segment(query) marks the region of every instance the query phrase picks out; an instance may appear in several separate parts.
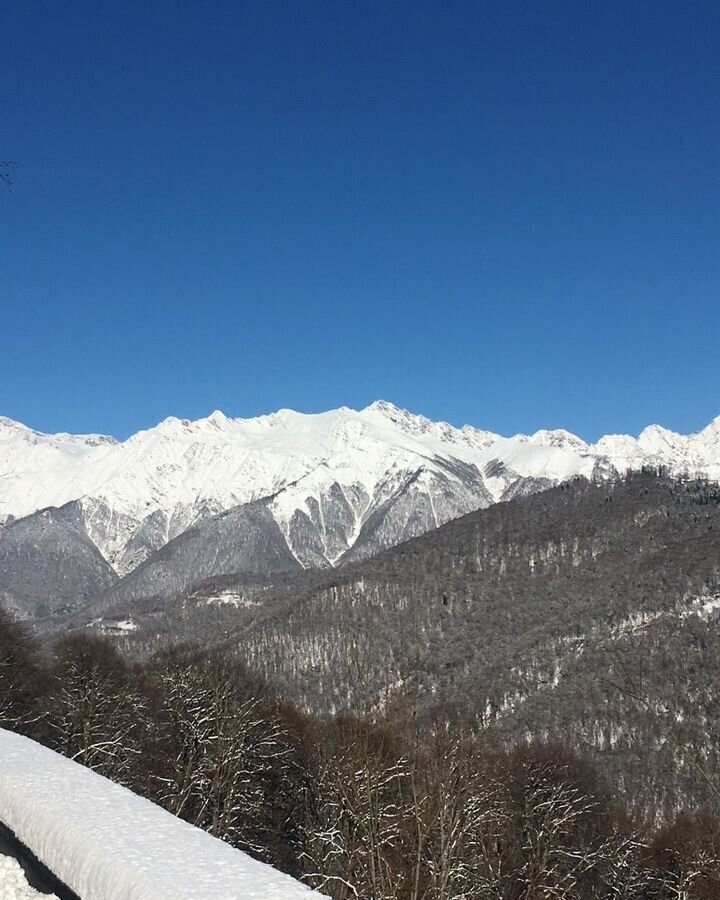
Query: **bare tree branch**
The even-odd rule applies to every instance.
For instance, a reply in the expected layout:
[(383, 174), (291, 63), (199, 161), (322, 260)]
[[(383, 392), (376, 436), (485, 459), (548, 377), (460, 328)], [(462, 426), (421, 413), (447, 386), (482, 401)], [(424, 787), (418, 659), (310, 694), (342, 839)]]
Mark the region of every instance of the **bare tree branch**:
[(12, 171), (17, 165), (16, 161), (6, 160), (0, 160), (0, 179), (6, 186), (8, 190), (12, 191), (13, 189)]

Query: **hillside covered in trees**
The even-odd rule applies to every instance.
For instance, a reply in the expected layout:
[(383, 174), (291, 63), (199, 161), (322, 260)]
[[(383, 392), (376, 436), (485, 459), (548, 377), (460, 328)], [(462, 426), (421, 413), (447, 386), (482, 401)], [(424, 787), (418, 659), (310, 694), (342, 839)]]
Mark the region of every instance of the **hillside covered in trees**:
[(614, 792), (591, 761), (565, 747), (536, 740), (501, 749), (488, 742), (472, 721), (369, 721), (347, 715), (312, 717), (281, 698), (234, 653), (188, 645), (169, 647), (131, 665), (107, 639), (90, 634), (67, 635), (43, 653), (22, 625), (0, 614), (0, 726), (24, 733), (145, 796), (197, 826), (299, 878), (337, 900), (535, 900), (540, 897), (561, 900), (708, 900), (720, 896), (720, 819), (710, 806), (686, 810), (659, 830), (642, 824), (627, 809), (632, 794)]
[(323, 715), (344, 712), (378, 721), (462, 719), (502, 747), (537, 738), (561, 742), (595, 759), (617, 789), (630, 789), (635, 812), (653, 823), (667, 822), (685, 805), (705, 802), (708, 787), (695, 776), (698, 763), (712, 772), (720, 766), (717, 720), (720, 689), (718, 622), (720, 611), (720, 491), (712, 483), (673, 480), (654, 472), (644, 472), (610, 484), (582, 480), (472, 514), (369, 560), (327, 573), (307, 573), (264, 581), (241, 575), (206, 582), (169, 601), (157, 597), (96, 614), (92, 607), (73, 623), (116, 633), (120, 644), (137, 656), (151, 652), (172, 638), (199, 638), (233, 647), (254, 670), (304, 710)]
[(9, 618), (2, 620), (2, 721), (133, 788), (195, 824), (307, 881), (338, 900), (471, 900), (710, 898), (719, 896), (720, 736), (717, 723), (720, 704), (720, 491), (715, 484), (645, 471), (607, 484), (580, 479), (548, 491), (495, 505), (364, 561), (323, 572), (290, 573), (269, 579), (241, 573), (201, 582), (173, 598), (150, 596), (113, 606), (92, 602), (79, 614), (45, 620), (34, 636)]

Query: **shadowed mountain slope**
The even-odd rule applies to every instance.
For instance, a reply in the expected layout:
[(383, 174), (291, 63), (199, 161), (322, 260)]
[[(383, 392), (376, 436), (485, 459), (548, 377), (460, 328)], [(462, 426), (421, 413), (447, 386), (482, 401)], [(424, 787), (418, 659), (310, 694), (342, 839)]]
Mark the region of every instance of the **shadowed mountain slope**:
[(63, 507), (46, 509), (0, 528), (0, 603), (21, 617), (41, 617), (69, 612), (95, 599), (117, 581), (117, 576), (87, 534), (78, 504), (70, 503)]

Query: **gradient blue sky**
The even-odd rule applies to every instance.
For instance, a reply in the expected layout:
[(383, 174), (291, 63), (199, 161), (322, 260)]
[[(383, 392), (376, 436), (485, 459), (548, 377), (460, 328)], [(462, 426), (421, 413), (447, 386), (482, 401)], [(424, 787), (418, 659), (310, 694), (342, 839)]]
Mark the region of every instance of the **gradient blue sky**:
[(123, 437), (170, 414), (195, 418), (216, 409), (246, 417), (286, 406), (312, 412), (345, 404), (360, 407), (380, 397), (433, 417), (508, 433), (562, 425), (589, 439), (609, 431), (636, 431), (653, 421), (684, 431), (699, 429), (720, 412), (720, 3), (714, 2), (437, 2), (386, 0), (254, 0), (250, 2), (17, 2), (4, 4), (0, 44), (0, 158), (18, 160), (14, 193), (0, 192), (0, 412), (43, 430), (100, 431)]

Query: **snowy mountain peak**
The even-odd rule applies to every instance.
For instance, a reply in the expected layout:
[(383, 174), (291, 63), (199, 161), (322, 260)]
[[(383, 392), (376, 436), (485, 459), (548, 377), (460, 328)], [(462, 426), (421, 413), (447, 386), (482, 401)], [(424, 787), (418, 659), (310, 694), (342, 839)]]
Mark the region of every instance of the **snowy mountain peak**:
[(0, 416), (0, 434), (7, 438), (17, 437), (27, 442), (36, 443), (40, 442), (51, 445), (61, 443), (92, 446), (98, 446), (104, 444), (118, 444), (117, 440), (111, 436), (99, 434), (72, 434), (64, 432), (53, 434), (46, 434), (10, 418)]
[(652, 445), (662, 443), (672, 445), (682, 442), (687, 441), (686, 437), (677, 434), (657, 424), (653, 424), (645, 428), (640, 434), (638, 440), (641, 444)]
[(8, 417), (0, 416), (0, 427), (10, 429), (20, 429), (29, 430), (26, 426)]
[(371, 404), (362, 411), (361, 415), (374, 414), (381, 416), (389, 422), (409, 432), (422, 433), (434, 424), (423, 416), (412, 414), (407, 410), (400, 408), (389, 402), (384, 400), (378, 400)]
[(584, 452), (589, 449), (589, 445), (579, 437), (563, 429), (545, 430), (544, 429), (536, 432), (529, 438), (530, 442), (543, 446), (555, 447), (574, 450)]
[(697, 433), (696, 438), (703, 441), (708, 440), (714, 441), (720, 443), (720, 416), (716, 416), (703, 430)]
[(207, 424), (219, 429), (224, 429), (232, 425), (232, 420), (219, 410), (215, 410), (209, 415), (205, 421)]
[(407, 411), (400, 408), (388, 401), (382, 399), (378, 399), (367, 406), (362, 412), (377, 412), (390, 415), (391, 416), (400, 413), (406, 413)]
[(447, 443), (455, 443), (477, 447), (486, 446), (498, 439), (498, 435), (477, 429), (469, 425), (464, 425), (460, 429), (444, 421), (436, 422), (424, 416), (415, 414), (396, 406), (388, 401), (378, 400), (371, 404), (359, 413), (359, 416), (375, 418), (379, 416), (408, 435), (423, 436), (431, 436)]
[(610, 473), (650, 464), (720, 479), (720, 416), (699, 434), (686, 437), (652, 425), (635, 438), (626, 435), (606, 436), (592, 446), (565, 430), (555, 429), (507, 438), (466, 425), (460, 428), (413, 413), (381, 399), (359, 411), (347, 407), (310, 415), (287, 409), (250, 419), (232, 418), (218, 410), (196, 421), (170, 417), (122, 442), (99, 435), (44, 435), (10, 419), (0, 419), (0, 521), (27, 516), (39, 509), (79, 501), (88, 535), (115, 569), (124, 573), (189, 527), (215, 515), (264, 498), (292, 553), (304, 564), (331, 564), (351, 552), (359, 541), (365, 546), (387, 546), (489, 503), (554, 484), (579, 474)]

